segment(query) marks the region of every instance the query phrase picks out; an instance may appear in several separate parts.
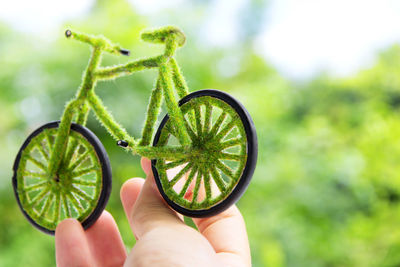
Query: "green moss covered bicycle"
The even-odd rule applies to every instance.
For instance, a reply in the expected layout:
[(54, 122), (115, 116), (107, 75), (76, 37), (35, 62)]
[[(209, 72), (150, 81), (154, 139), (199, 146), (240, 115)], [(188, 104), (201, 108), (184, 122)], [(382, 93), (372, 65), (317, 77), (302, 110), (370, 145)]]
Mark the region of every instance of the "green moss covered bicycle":
[[(165, 44), (165, 52), (161, 55), (110, 67), (100, 67), (102, 52), (108, 52), (116, 54), (129, 55), (129, 51), (114, 44), (102, 36), (93, 36), (68, 30), (65, 33), (66, 37), (92, 45), (92, 53), (81, 84), (75, 98), (68, 102), (60, 121), (47, 123), (36, 130), (28, 137), (20, 149), (14, 162), (12, 183), (17, 201), (24, 215), (36, 227), (46, 233), (53, 234), (58, 222), (69, 217), (77, 218), (86, 229), (95, 222), (107, 204), (111, 189), (111, 169), (107, 153), (98, 138), (85, 126), (89, 111), (93, 110), (95, 115), (120, 146), (133, 153), (152, 159), (152, 169), (159, 191), (167, 203), (176, 211), (186, 216), (197, 217), (212, 216), (224, 210), (237, 201), (244, 192), (253, 174), (257, 158), (257, 139), (254, 125), (246, 109), (236, 100), (224, 92), (213, 90), (201, 90), (189, 94), (188, 88), (174, 57), (176, 49), (185, 43), (185, 36), (179, 29), (170, 26), (142, 33), (141, 38), (145, 41)], [(135, 139), (118, 123), (106, 109), (94, 90), (97, 81), (112, 79), (138, 71), (158, 67), (158, 76), (156, 84), (151, 94), (141, 138)], [(166, 104), (168, 114), (163, 119), (155, 134), (154, 131), (163, 98)], [(175, 94), (181, 99), (178, 103)]]

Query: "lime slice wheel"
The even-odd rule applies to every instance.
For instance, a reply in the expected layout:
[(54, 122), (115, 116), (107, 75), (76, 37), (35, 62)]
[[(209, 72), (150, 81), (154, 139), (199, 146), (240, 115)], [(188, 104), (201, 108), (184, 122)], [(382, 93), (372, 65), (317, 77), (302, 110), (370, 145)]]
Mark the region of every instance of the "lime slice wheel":
[(59, 169), (55, 175), (50, 176), (48, 171), (49, 161), (57, 133), (59, 122), (51, 122), (40, 127), (29, 136), (21, 148), (14, 163), (13, 187), (19, 205), (26, 218), (36, 227), (46, 233), (53, 234), (58, 223), (66, 218), (74, 218), (81, 222), (84, 228), (88, 228), (99, 217), (107, 202), (111, 191), (111, 170), (109, 160), (104, 148), (96, 136), (89, 129), (77, 124), (72, 124), (68, 138), (67, 148)]
[[(228, 94), (215, 90), (201, 90), (188, 95), (181, 100), (179, 104), (184, 117), (184, 123), (191, 140), (191, 152), (184, 158), (178, 158), (174, 160), (158, 159), (152, 161), (152, 168), (159, 191), (168, 204), (179, 213), (192, 217), (202, 217), (211, 216), (221, 212), (236, 202), (245, 191), (254, 171), (257, 157), (257, 141), (255, 128), (248, 113), (240, 103)], [(167, 114), (161, 123), (154, 140), (153, 146), (181, 146), (176, 136), (176, 130)]]

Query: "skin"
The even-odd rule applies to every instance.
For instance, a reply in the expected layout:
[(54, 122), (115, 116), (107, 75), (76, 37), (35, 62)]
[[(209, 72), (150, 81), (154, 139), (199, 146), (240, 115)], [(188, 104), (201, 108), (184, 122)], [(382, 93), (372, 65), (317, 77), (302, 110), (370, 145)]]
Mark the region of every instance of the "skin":
[(105, 210), (92, 227), (84, 231), (80, 223), (74, 219), (66, 219), (57, 226), (55, 237), (57, 266), (188, 266), (251, 266), (250, 250), (244, 220), (236, 205), (217, 215), (209, 218), (194, 219), (198, 231), (184, 224), (182, 216), (170, 209), (164, 202), (157, 189), (148, 159), (142, 158), (141, 165), (147, 176), (146, 180), (139, 178), (133, 178), (124, 183), (120, 193), (122, 204), (137, 242), (128, 255), (117, 226), (111, 214)]

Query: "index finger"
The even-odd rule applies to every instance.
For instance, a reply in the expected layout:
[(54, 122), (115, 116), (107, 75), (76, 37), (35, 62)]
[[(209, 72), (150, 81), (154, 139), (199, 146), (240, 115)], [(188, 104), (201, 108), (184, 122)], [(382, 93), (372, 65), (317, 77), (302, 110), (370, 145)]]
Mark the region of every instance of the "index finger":
[(67, 266), (93, 266), (94, 263), (92, 258), (87, 240), (85, 234), (84, 230), (81, 225), (78, 221), (74, 219), (68, 218), (59, 223), (57, 226), (55, 234), (56, 260), (57, 265), (62, 267)]
[(230, 257), (233, 255), (239, 256), (247, 266), (251, 266), (251, 260), (249, 244), (244, 220), (238, 208), (234, 204), (233, 206), (221, 213), (209, 218), (192, 218), (201, 234), (208, 240), (213, 247), (215, 251), (223, 257), (227, 256)]

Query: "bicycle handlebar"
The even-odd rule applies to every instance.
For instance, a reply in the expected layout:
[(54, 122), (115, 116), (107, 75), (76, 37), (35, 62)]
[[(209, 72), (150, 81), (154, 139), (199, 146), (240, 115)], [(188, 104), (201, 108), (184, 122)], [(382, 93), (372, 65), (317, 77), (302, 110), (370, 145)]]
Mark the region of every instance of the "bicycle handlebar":
[(128, 56), (130, 55), (130, 51), (126, 49), (121, 48), (119, 45), (113, 44), (107, 39), (105, 37), (101, 36), (94, 36), (69, 30), (68, 28), (65, 32), (65, 37), (70, 38), (92, 45), (94, 47), (99, 48), (107, 52), (115, 54), (120, 54)]
[(141, 38), (143, 41), (155, 43), (165, 43), (169, 37), (173, 38), (180, 47), (184, 45), (186, 40), (186, 38), (184, 34), (181, 30), (176, 27), (170, 26), (166, 26), (168, 27), (163, 27), (155, 30), (147, 31), (146, 31), (141, 34)]
[[(174, 49), (168, 49), (170, 42), (167, 40), (172, 41), (172, 44), (176, 44), (181, 47), (185, 44), (186, 38), (184, 34), (181, 30), (176, 27), (172, 26), (169, 26), (149, 31), (146, 31), (141, 34), (141, 38), (143, 41), (155, 43), (167, 43), (167, 51), (173, 52)], [(99, 48), (104, 51), (115, 54), (130, 55), (130, 51), (122, 48), (118, 45), (112, 43), (108, 39), (101, 35), (99, 36), (95, 36), (83, 33), (72, 31), (68, 28), (65, 32), (65, 36), (68, 38), (74, 39), (91, 45), (96, 48)]]

